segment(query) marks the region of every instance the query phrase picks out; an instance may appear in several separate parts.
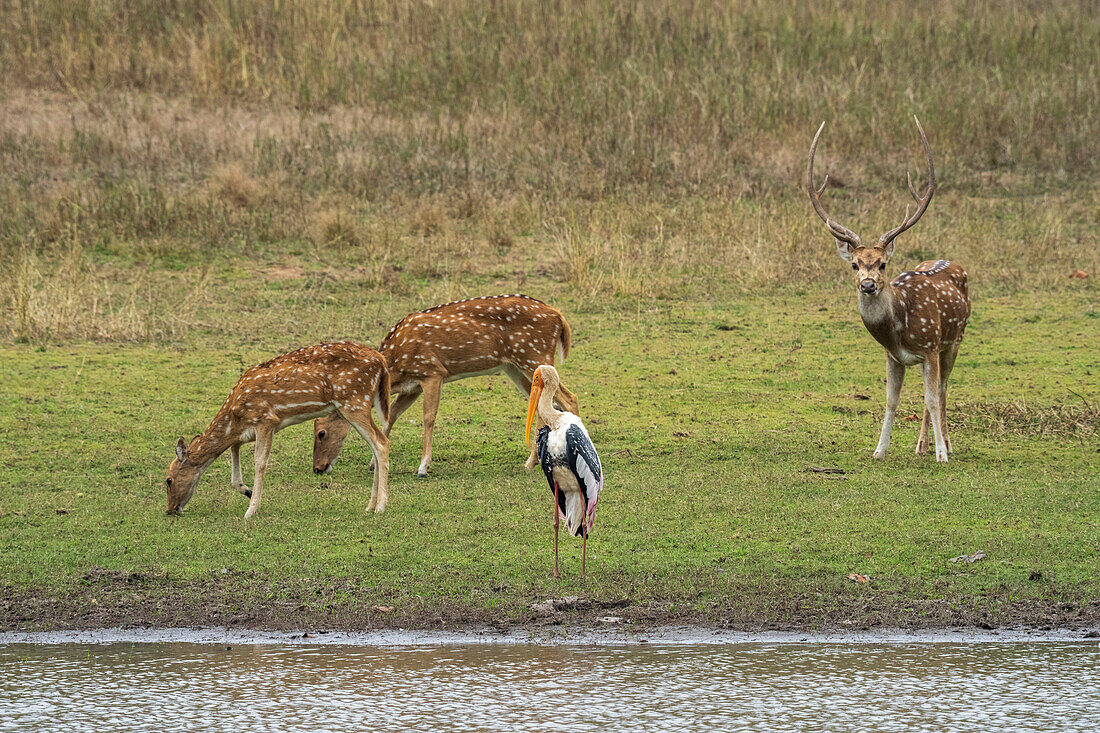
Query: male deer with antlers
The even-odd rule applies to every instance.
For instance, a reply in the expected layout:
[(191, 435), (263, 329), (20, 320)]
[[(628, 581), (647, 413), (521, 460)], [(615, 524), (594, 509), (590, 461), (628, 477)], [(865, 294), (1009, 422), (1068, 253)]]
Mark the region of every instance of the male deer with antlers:
[(928, 185), (925, 195), (919, 196), (907, 174), (908, 189), (918, 205), (911, 216), (907, 207), (903, 223), (882, 235), (873, 247), (864, 247), (856, 234), (841, 225), (827, 213), (820, 200), (828, 182), (828, 175), (820, 188), (815, 187), (813, 171), (815, 151), (825, 122), (819, 128), (810, 149), (806, 180), (808, 193), (815, 210), (835, 239), (839, 256), (849, 262), (857, 277), (859, 292), (859, 309), (864, 324), (874, 338), (885, 348), (887, 357), (887, 406), (879, 442), (873, 455), (877, 460), (886, 456), (906, 367), (921, 364), (925, 391), (925, 407), (916, 452), (923, 455), (928, 449), (928, 428), (932, 425), (937, 462), (947, 462), (951, 447), (945, 415), (947, 385), (970, 314), (967, 275), (963, 268), (946, 260), (926, 261), (888, 282), (885, 275), (886, 265), (893, 253), (895, 238), (914, 225), (926, 211), (935, 189), (936, 182), (931, 149), (918, 119), (916, 124), (927, 159)]
[[(179, 514), (190, 499), (203, 472), (224, 450), (231, 449), (231, 482), (233, 488), (251, 499), (245, 518), (253, 517), (260, 505), (263, 479), (275, 433), (283, 428), (336, 412), (371, 445), (375, 460), (374, 482), (367, 511), (383, 512), (387, 502), (388, 440), (374, 422), (371, 413), (372, 404), (384, 422), (388, 417), (390, 379), (383, 357), (371, 348), (353, 342), (337, 342), (303, 348), (248, 369), (242, 376), (206, 431), (187, 444), (181, 436), (176, 447), (176, 459), (170, 464), (166, 480), (168, 514)], [(239, 458), (240, 445), (256, 441), (254, 486), (251, 491), (243, 482)]]
[[(384, 426), (387, 438), (399, 417), (423, 392), (424, 398), (424, 429), (422, 458), (417, 476), (425, 477), (431, 462), (432, 438), (443, 383), (460, 379), (501, 372), (507, 375), (526, 398), (530, 393), (533, 373), (538, 366), (563, 361), (570, 351), (571, 329), (561, 312), (536, 299), (523, 295), (515, 294), (472, 298), (444, 304), (408, 315), (392, 327), (379, 348), (390, 370), (395, 398)], [(350, 427), (338, 414), (316, 421), (314, 429), (314, 472), (330, 473)], [(577, 397), (562, 385), (553, 399), (568, 412), (578, 413)], [(538, 462), (533, 449), (526, 464), (529, 469)]]

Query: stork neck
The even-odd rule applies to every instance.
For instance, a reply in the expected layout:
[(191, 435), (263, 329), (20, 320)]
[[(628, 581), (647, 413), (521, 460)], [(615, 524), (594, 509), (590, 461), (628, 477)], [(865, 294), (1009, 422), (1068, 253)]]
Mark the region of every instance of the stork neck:
[(540, 416), (544, 422), (551, 426), (552, 430), (556, 426), (565, 413), (554, 407), (553, 401), (557, 391), (557, 384), (546, 384), (540, 396), (537, 409)]

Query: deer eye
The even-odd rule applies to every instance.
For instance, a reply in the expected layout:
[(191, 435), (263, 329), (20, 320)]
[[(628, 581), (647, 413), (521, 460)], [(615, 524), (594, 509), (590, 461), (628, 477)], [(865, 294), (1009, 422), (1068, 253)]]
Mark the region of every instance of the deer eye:
[(171, 487), (172, 483), (172, 478), (170, 477), (168, 478), (166, 478), (166, 485), (169, 487)]
[(858, 266), (857, 264), (853, 262), (852, 265), (852, 269), (854, 270), (858, 270)]
[(326, 434), (325, 430), (320, 430), (317, 435), (318, 439), (324, 439)]

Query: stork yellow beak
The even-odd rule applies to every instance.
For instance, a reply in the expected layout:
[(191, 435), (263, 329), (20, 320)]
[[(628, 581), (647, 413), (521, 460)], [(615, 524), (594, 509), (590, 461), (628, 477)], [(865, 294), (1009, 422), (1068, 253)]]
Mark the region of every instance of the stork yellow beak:
[(532, 381), (532, 385), (528, 408), (525, 435), (527, 447), (531, 445), (531, 428), (536, 412), (537, 406), (543, 390), (543, 384), (540, 373), (536, 370)]

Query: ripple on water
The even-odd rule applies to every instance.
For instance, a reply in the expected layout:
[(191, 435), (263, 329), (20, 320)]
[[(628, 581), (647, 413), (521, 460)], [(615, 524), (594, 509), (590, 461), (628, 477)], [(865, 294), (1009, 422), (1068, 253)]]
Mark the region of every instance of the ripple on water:
[(718, 645), (543, 646), (530, 644), (391, 647), (196, 644), (192, 643), (0, 644), (0, 730), (135, 731), (202, 730), (515, 730), (596, 731), (632, 728), (657, 731), (733, 730), (1024, 731), (1089, 730), (1100, 721), (1100, 651), (1095, 642), (1018, 642), (965, 644), (746, 643)]

